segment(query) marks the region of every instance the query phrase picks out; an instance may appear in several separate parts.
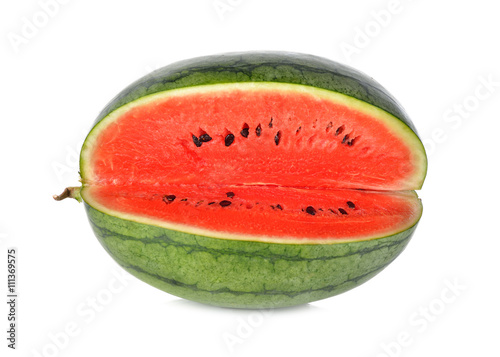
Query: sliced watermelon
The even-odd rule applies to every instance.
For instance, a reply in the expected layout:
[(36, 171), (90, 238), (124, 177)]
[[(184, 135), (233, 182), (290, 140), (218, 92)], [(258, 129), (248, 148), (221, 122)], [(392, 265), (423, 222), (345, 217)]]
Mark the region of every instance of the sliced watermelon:
[(422, 213), (422, 206), (414, 190), (421, 188), (426, 172), (426, 154), (414, 128), (403, 109), (380, 85), (357, 71), (317, 57), (287, 53), (239, 53), (200, 58), (168, 66), (138, 81), (125, 90), (104, 109), (85, 142), (81, 154), (82, 197), (96, 234), (105, 248), (128, 271), (151, 284), (173, 294), (209, 304), (237, 307), (278, 307), (307, 302), (334, 295), (358, 285), (380, 271), (404, 249)]

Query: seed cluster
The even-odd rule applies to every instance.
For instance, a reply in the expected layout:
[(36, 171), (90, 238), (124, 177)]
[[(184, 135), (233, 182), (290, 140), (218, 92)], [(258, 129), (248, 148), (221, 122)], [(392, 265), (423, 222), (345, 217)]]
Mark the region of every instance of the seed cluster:
[[(322, 211), (324, 210), (322, 208), (318, 208), (317, 210), (313, 207), (311, 206), (307, 206), (305, 210), (305, 212), (311, 215), (316, 215), (317, 211)], [(350, 209), (354, 210), (355, 208), (355, 206), (353, 202), (351, 201), (347, 201), (347, 204)], [(337, 210), (343, 215), (348, 215), (348, 212), (343, 208), (338, 208)], [(338, 214), (333, 209), (329, 208), (328, 211), (333, 214)]]
[[(203, 143), (211, 141), (212, 137), (207, 133), (204, 132), (198, 137), (192, 133), (192, 140), (196, 147), (201, 147)], [(353, 133), (348, 133), (342, 136), (341, 144), (349, 146), (353, 146), (359, 137), (359, 136), (352, 138), (349, 136)], [(235, 136), (233, 133), (226, 131), (224, 138), (224, 145), (227, 147), (231, 146), (235, 141)], [(244, 138), (248, 138), (250, 134), (250, 126), (245, 122), (239, 134)], [(280, 143), (282, 138), (282, 131), (278, 130), (274, 137), (274, 142), (277, 147)], [(263, 130), (260, 122), (255, 129), (255, 135), (259, 138), (262, 134)], [(340, 125), (335, 131), (335, 136), (341, 135), (345, 130), (345, 125)], [(327, 133), (331, 131), (333, 127), (333, 122), (330, 121), (327, 125), (325, 130)], [(267, 126), (270, 128), (274, 128), (273, 118), (271, 117)], [(302, 131), (302, 126), (299, 126), (296, 130), (295, 134), (297, 135)], [(316, 128), (316, 124), (313, 124), (313, 129)], [(318, 121), (316, 118), (315, 123)]]
[[(321, 208), (316, 209), (312, 206), (308, 206), (304, 209), (302, 211), (312, 216), (316, 215), (318, 211), (321, 212), (325, 211)], [(175, 195), (165, 195), (161, 198), (166, 204), (170, 204), (175, 201), (176, 197)], [(222, 207), (227, 207), (233, 204), (233, 202), (229, 200), (221, 200), (218, 204)], [(271, 209), (275, 210), (279, 210), (283, 211), (284, 209), (280, 203), (275, 205), (270, 205)], [(346, 203), (349, 209), (353, 210), (357, 208), (352, 201), (347, 201)], [(225, 193), (227, 197), (232, 200), (235, 196), (234, 192), (230, 191)], [(348, 212), (343, 208), (337, 208), (338, 212), (343, 215), (348, 215)], [(212, 201), (207, 203), (208, 206), (213, 205), (217, 203), (216, 201)], [(202, 204), (205, 200), (201, 200), (196, 203), (196, 207)], [(339, 214), (330, 208), (328, 208), (328, 211), (333, 214)], [(246, 207), (249, 209), (253, 207), (252, 205), (247, 203)], [(184, 202), (188, 201), (188, 198), (184, 198), (179, 201)], [(255, 202), (255, 205), (259, 205), (261, 202)], [(240, 206), (244, 204), (241, 202)]]
[[(349, 134), (345, 134), (342, 139), (341, 144), (345, 144), (349, 146), (353, 146), (358, 137), (350, 138), (350, 134), (348, 133)], [(338, 136), (344, 132), (345, 128), (344, 124), (336, 129), (335, 136)], [(329, 129), (328, 126), (326, 130), (328, 133)]]
[[(193, 142), (196, 147), (201, 147), (203, 143), (211, 141), (212, 137), (207, 133), (203, 132), (199, 137), (191, 133)], [(224, 137), (224, 145), (227, 147), (231, 146), (235, 141), (235, 135), (229, 131)], [(250, 126), (245, 122), (239, 134), (244, 138), (248, 138), (250, 134)], [(280, 130), (275, 133), (274, 140), (275, 144), (277, 147), (280, 143), (282, 137), (282, 133)], [(255, 135), (259, 138), (262, 134), (262, 125), (259, 123), (255, 130)], [(273, 117), (268, 124), (268, 128), (273, 128)]]

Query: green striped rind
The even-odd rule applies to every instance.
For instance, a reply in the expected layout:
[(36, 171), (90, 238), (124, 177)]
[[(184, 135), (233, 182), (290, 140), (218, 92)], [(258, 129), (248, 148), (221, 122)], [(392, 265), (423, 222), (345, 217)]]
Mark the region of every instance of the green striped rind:
[(403, 251), (415, 230), (416, 225), (402, 232), (388, 237), (357, 242), (326, 244), (279, 244), (219, 239), (185, 233), (126, 220), (105, 214), (85, 204), (89, 220), (98, 239), (111, 256), (128, 272), (147, 283), (171, 294), (194, 301), (219, 306), (241, 308), (273, 308), (297, 305), (326, 298), (354, 288), (379, 273)]
[(116, 96), (104, 109), (99, 115), (94, 124), (96, 124), (114, 110), (141, 97), (155, 93), (178, 88), (220, 83), (253, 82), (275, 82), (299, 84), (321, 88), (347, 95), (381, 108), (402, 121), (416, 133), (417, 132), (409, 117), (402, 107), (390, 93), (372, 78), (353, 68), (324, 58), (305, 54), (286, 52), (239, 52), (201, 57), (177, 62), (157, 70), (133, 83)]

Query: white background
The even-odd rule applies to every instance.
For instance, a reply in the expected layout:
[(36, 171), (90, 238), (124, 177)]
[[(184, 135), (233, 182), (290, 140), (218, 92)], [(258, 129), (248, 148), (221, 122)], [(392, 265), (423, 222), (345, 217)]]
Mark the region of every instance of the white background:
[[(0, 9), (1, 38), (0, 45), (0, 158), (0, 280), (2, 296), (6, 296), (6, 251), (11, 245), (19, 249), (18, 351), (6, 348), (7, 311), (5, 302), (0, 310), (0, 355), (30, 356), (256, 356), (494, 356), (500, 355), (498, 342), (500, 314), (498, 206), (500, 105), (500, 16), (492, 0), (447, 1), (292, 1), (236, 0), (164, 1), (27, 0), (3, 2)], [(421, 192), (425, 213), (409, 246), (397, 260), (374, 279), (350, 292), (308, 305), (271, 312), (220, 309), (192, 303), (161, 292), (123, 273), (94, 238), (82, 206), (75, 201), (54, 202), (51, 196), (78, 182), (77, 157), (81, 144), (97, 114), (111, 98), (132, 81), (161, 66), (189, 57), (238, 50), (284, 50), (311, 53), (351, 65), (374, 77), (396, 96), (412, 117), (427, 148), (430, 163), (427, 179)]]

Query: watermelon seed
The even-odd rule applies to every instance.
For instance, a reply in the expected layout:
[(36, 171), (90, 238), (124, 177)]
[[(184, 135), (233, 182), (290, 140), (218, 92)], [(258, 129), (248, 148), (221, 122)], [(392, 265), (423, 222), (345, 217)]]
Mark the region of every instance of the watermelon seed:
[(344, 130), (345, 128), (343, 124), (342, 126), (338, 127), (335, 133), (335, 136), (337, 136), (341, 134)]
[(167, 195), (163, 196), (163, 201), (168, 204), (172, 203), (176, 198), (176, 196), (174, 195)]
[(226, 207), (228, 206), (231, 205), (231, 202), (227, 200), (224, 200), (219, 203), (221, 205), (219, 206)]
[(212, 140), (212, 139), (209, 135), (205, 133), (206, 134), (204, 134), (199, 137), (199, 141), (203, 143), (204, 142), (208, 142)]
[(343, 137), (342, 144), (345, 144), (346, 142), (349, 138), (349, 134), (347, 134)]
[(234, 192), (227, 192), (226, 194), (228, 198), (233, 198), (235, 196)]
[(355, 204), (351, 201), (347, 201), (347, 204), (349, 208), (354, 209), (355, 209)]
[(336, 212), (331, 209), (328, 209), (331, 213), (336, 214), (338, 214)]
[(328, 133), (333, 126), (333, 123), (331, 122), (329, 122), (326, 128), (326, 133)]
[(301, 130), (301, 126), (299, 126), (299, 127), (296, 131), (296, 135), (298, 135)]
[(324, 209), (320, 208), (317, 210), (322, 212), (323, 210)]
[(262, 132), (261, 124), (259, 124), (256, 129), (256, 131), (255, 129), (257, 137), (260, 137)]
[(235, 138), (233, 134), (229, 133), (231, 134), (228, 134), (225, 138), (225, 146), (227, 147), (231, 145), (234, 141)]
[(279, 204), (277, 204), (276, 207), (277, 208), (281, 210), (283, 210), (282, 206)]
[(348, 141), (348, 146), (353, 146), (355, 142), (358, 137), (356, 137)]
[(275, 136), (274, 139), (276, 145), (279, 145), (281, 137), (281, 131), (278, 131)]
[(338, 208), (339, 212), (344, 215), (347, 215), (347, 212), (342, 208)]
[(271, 128), (273, 127), (273, 119), (271, 116), (271, 119), (268, 125), (270, 129)]
[(212, 205), (216, 202), (209, 202), (208, 205)]
[(306, 212), (311, 215), (315, 215), (316, 214), (316, 210), (311, 206), (309, 206), (306, 208)]
[(183, 201), (183, 202), (188, 200), (186, 199), (188, 198), (184, 198), (180, 200)]
[(201, 147), (202, 143), (195, 135), (192, 135), (192, 137), (193, 141), (196, 146), (197, 147)]
[(205, 201), (203, 200), (201, 200), (196, 203), (196, 207), (200, 205)]
[(244, 123), (242, 130), (241, 129), (240, 133), (243, 137), (247, 138), (249, 134), (249, 127), (247, 123)]

